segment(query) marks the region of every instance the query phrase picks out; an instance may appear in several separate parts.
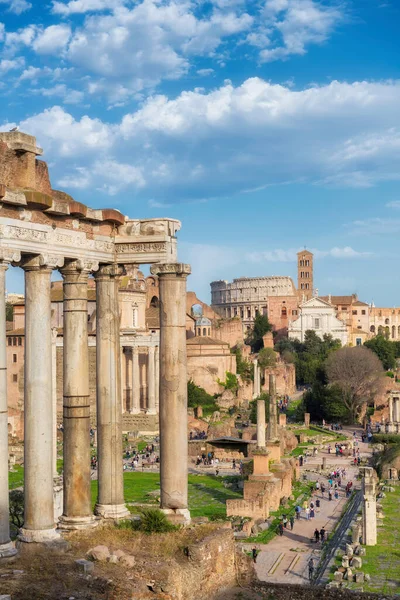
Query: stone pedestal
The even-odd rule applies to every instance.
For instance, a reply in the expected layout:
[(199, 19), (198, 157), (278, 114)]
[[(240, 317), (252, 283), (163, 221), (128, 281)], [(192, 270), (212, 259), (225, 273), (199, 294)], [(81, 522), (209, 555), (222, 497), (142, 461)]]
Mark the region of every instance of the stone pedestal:
[(187, 376), (186, 353), (186, 279), (191, 266), (182, 264), (156, 264), (151, 267), (151, 273), (159, 276), (160, 304), (160, 404), (159, 408), (160, 420), (160, 463), (161, 507), (171, 520), (187, 523), (190, 519), (188, 508), (188, 462), (187, 413)]
[(261, 449), (257, 449), (253, 454), (253, 476), (265, 476), (269, 474), (269, 460), (270, 458), (267, 450), (265, 448), (263, 453)]
[(8, 469), (8, 417), (7, 394), (7, 371), (6, 348), (6, 318), (5, 295), (5, 273), (7, 269), (7, 264), (0, 262), (0, 558), (13, 556), (17, 552), (13, 544), (10, 539), (9, 516), (9, 492)]
[(277, 441), (267, 441), (266, 444), (266, 448), (269, 454), (269, 460), (273, 460), (275, 462), (279, 462), (281, 459), (281, 449), (280, 442), (279, 440)]
[(72, 261), (62, 269), (64, 298), (63, 313), (63, 421), (64, 431), (63, 472), (64, 476), (63, 509), (59, 527), (63, 529), (79, 529), (98, 524), (92, 515), (91, 500), (90, 435), (89, 367), (88, 352), (87, 307), (87, 298), (88, 272), (78, 261)]
[(123, 488), (122, 439), (121, 375), (120, 358), (118, 287), (118, 280), (122, 270), (118, 267), (113, 265), (102, 265), (95, 276), (96, 282), (96, 352), (97, 362), (96, 385), (97, 417), (98, 449), (98, 497), (95, 508), (95, 513), (101, 517), (113, 519), (126, 518), (130, 514), (124, 503)]
[(19, 539), (24, 542), (44, 542), (56, 540), (60, 535), (56, 532), (54, 519), (53, 482), (53, 417), (52, 394), (52, 357), (50, 284), (52, 269), (57, 263), (45, 265), (45, 257), (26, 257), (22, 264), (25, 272), (25, 343), (24, 420), (24, 471), (25, 515), (24, 527), (20, 530)]
[(327, 457), (323, 457), (322, 460), (322, 469), (325, 470), (327, 469)]
[(310, 413), (305, 413), (304, 416), (304, 426), (307, 430), (310, 426)]
[(283, 413), (279, 414), (279, 426), (282, 427), (286, 427), (287, 423), (287, 415)]

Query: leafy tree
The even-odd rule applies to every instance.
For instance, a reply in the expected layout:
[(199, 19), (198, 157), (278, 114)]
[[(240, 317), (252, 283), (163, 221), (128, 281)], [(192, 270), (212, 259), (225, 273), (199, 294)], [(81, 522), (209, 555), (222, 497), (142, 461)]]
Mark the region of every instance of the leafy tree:
[(363, 345), (373, 351), (378, 357), (386, 370), (394, 369), (396, 366), (396, 353), (397, 349), (395, 344), (387, 339), (384, 335), (377, 335), (377, 336), (368, 341), (366, 341)]
[(253, 353), (259, 352), (263, 347), (263, 337), (267, 332), (272, 331), (272, 325), (269, 323), (268, 316), (266, 315), (257, 314), (254, 320), (252, 330), (250, 331), (246, 341), (246, 343), (250, 345)]
[(193, 380), (189, 380), (187, 385), (188, 393), (188, 406), (193, 408), (198, 406), (202, 406), (214, 404), (216, 406), (214, 397), (206, 392), (203, 388), (195, 384)]
[(341, 390), (343, 402), (349, 413), (351, 422), (356, 422), (361, 410), (362, 406), (371, 402), (381, 386), (383, 370), (381, 362), (374, 352), (363, 346), (357, 347), (345, 347), (331, 354), (326, 361), (326, 373), (330, 384), (334, 384)]
[(20, 490), (12, 490), (9, 494), (9, 503), (10, 519), (13, 525), (19, 528), (23, 527), (24, 521), (24, 492)]
[(232, 348), (231, 351), (236, 357), (236, 370), (237, 374), (241, 376), (244, 381), (249, 382), (253, 380), (253, 366), (250, 361), (243, 357), (240, 347), (236, 346), (233, 350)]
[(261, 349), (258, 355), (258, 362), (261, 368), (263, 369), (271, 367), (274, 367), (276, 364), (276, 352), (271, 348), (264, 348), (262, 349)]
[(343, 401), (343, 396), (340, 388), (334, 385), (330, 386), (326, 386), (320, 381), (316, 381), (312, 387), (304, 396), (303, 401), (306, 412), (309, 412), (312, 420), (321, 421), (324, 419), (329, 422), (336, 421), (344, 421), (348, 420), (349, 412)]
[(226, 378), (225, 382), (221, 381), (222, 380), (217, 379), (217, 383), (225, 388), (225, 390), (230, 390), (234, 392), (235, 394), (238, 390), (239, 386), (239, 382), (237, 377), (236, 374), (235, 374), (228, 371), (226, 373)]
[(6, 305), (6, 321), (11, 322), (13, 321), (13, 305), (7, 302)]
[(266, 392), (262, 392), (259, 397), (251, 401), (250, 400), (249, 407), (250, 409), (249, 418), (252, 423), (257, 423), (257, 400), (262, 398), (265, 402), (266, 420), (270, 419), (269, 418), (269, 394)]

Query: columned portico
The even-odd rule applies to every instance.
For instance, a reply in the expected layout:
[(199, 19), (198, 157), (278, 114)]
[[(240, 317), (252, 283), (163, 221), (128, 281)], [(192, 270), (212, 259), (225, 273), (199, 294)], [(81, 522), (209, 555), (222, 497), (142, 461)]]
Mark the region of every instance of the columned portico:
[(21, 265), (25, 272), (25, 291), (26, 301), (25, 324), (25, 372), (24, 391), (25, 399), (24, 422), (24, 492), (25, 496), (24, 527), (20, 530), (19, 539), (26, 542), (43, 542), (52, 541), (60, 536), (55, 530), (54, 515), (53, 484), (53, 437), (52, 376), (52, 344), (50, 286), (52, 269), (63, 265), (61, 260), (46, 256), (29, 256), (23, 258)]
[(190, 514), (188, 508), (188, 448), (187, 425), (187, 376), (186, 353), (186, 280), (191, 271), (189, 265), (172, 263), (174, 264), (156, 264), (151, 267), (151, 273), (159, 276), (160, 304), (160, 405), (159, 409), (160, 423), (160, 461), (161, 507), (172, 520), (183, 523), (190, 522)]
[(148, 378), (148, 414), (156, 414), (156, 407), (155, 386), (156, 382), (155, 375), (155, 347), (151, 345), (148, 349), (148, 368), (147, 372)]
[(64, 451), (64, 479), (63, 514), (60, 519), (60, 527), (64, 529), (79, 529), (96, 525), (97, 521), (93, 517), (91, 505), (90, 446), (89, 362), (88, 356), (87, 301), (88, 274), (92, 265), (73, 260), (68, 262), (61, 271), (64, 280), (63, 285), (64, 306), (63, 311), (64, 334), (63, 357), (63, 382), (64, 388), (63, 399)]
[(0, 558), (13, 556), (17, 552), (13, 544), (10, 539), (9, 514), (9, 492), (8, 469), (8, 418), (7, 395), (6, 330), (5, 280), (5, 273), (8, 267), (7, 263), (0, 261)]
[(124, 503), (123, 488), (122, 445), (121, 371), (119, 329), (118, 280), (123, 271), (118, 265), (102, 265), (95, 275), (96, 283), (96, 347), (97, 369), (97, 421), (98, 443), (98, 497), (95, 508), (95, 513), (105, 518), (121, 518), (130, 514)]
[(139, 356), (139, 349), (137, 346), (133, 346), (132, 349), (132, 405), (131, 410), (132, 414), (136, 414), (140, 413), (140, 379)]

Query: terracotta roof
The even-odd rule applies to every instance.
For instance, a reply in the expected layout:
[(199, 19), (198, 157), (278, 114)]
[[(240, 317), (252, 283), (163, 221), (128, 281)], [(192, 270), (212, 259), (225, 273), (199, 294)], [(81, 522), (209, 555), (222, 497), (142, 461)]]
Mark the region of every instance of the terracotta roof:
[(10, 330), (5, 333), (9, 336), (11, 335), (18, 336), (24, 336), (25, 332), (24, 328), (19, 328), (21, 329)]
[(226, 342), (219, 340), (214, 339), (206, 336), (196, 336), (186, 340), (187, 345), (221, 345), (228, 346), (230, 345)]
[(331, 303), (333, 305), (346, 304), (350, 305), (357, 301), (356, 297), (354, 295), (342, 296), (335, 296), (331, 295), (330, 297), (328, 296), (318, 296), (322, 299), (326, 301)]
[(354, 305), (352, 306), (367, 306), (368, 308), (369, 304), (358, 300), (352, 304)]

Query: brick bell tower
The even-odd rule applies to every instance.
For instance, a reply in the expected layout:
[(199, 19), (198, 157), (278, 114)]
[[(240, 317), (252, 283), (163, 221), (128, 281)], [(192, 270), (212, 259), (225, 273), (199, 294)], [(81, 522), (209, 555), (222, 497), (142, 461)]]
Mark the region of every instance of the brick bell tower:
[(298, 265), (298, 293), (300, 302), (310, 299), (313, 295), (313, 254), (305, 249), (297, 253)]

